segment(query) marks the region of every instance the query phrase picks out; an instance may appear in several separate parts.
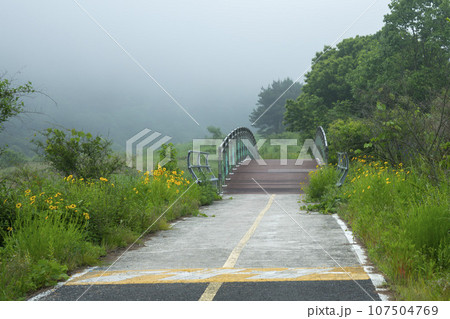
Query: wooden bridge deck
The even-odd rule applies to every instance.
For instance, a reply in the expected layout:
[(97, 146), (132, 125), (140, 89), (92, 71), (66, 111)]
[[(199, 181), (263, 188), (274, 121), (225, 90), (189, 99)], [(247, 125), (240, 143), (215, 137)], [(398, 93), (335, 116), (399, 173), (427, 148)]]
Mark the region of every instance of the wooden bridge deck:
[(296, 160), (287, 160), (287, 163), (283, 163), (279, 160), (264, 160), (267, 165), (259, 165), (256, 160), (253, 160), (245, 162), (234, 170), (223, 189), (223, 194), (262, 194), (266, 193), (275, 194), (299, 194), (304, 192), (301, 189), (302, 185), (299, 183), (306, 183), (310, 180), (308, 173), (316, 169), (317, 162), (314, 160), (303, 160), (302, 165), (296, 165)]

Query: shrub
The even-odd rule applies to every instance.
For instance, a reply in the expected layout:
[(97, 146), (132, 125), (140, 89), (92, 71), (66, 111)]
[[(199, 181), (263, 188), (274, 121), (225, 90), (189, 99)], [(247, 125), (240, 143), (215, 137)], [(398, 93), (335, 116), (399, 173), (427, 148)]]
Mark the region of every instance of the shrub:
[(414, 165), (418, 172), (422, 172), (436, 184), (441, 180), (448, 179), (450, 170), (450, 112), (448, 90), (427, 104), (418, 106), (406, 98), (400, 98), (399, 106), (393, 109), (387, 109), (385, 105), (379, 103), (369, 126), (372, 135), (371, 144), (374, 150), (373, 154), (382, 161), (387, 161), (393, 166), (403, 163)]
[(169, 144), (163, 144), (159, 153), (160, 161), (166, 161), (166, 163), (163, 163), (162, 167), (166, 168), (170, 172), (178, 170), (177, 153), (177, 151), (172, 143), (167, 143)]
[(65, 130), (70, 134), (66, 134), (63, 130), (49, 128), (41, 134), (46, 138), (45, 142), (34, 140), (34, 142), (42, 153), (45, 159), (58, 171), (67, 176), (71, 175), (82, 178), (94, 178), (107, 177), (124, 166), (124, 161), (117, 156), (113, 155), (111, 147), (112, 142), (99, 136), (94, 137), (89, 133), (73, 130)]
[(349, 119), (345, 120), (339, 119), (330, 124), (327, 134), (329, 141), (329, 162), (333, 163), (337, 162), (336, 152), (347, 152), (350, 158), (356, 156), (366, 155), (370, 153), (370, 150), (366, 147), (370, 141), (370, 132), (367, 123), (359, 119)]
[(310, 180), (308, 186), (306, 186), (305, 192), (307, 196), (307, 201), (317, 202), (321, 201), (326, 194), (331, 188), (336, 187), (336, 183), (338, 179), (338, 173), (334, 166), (330, 165), (326, 165), (328, 166), (323, 166), (319, 169), (310, 173)]

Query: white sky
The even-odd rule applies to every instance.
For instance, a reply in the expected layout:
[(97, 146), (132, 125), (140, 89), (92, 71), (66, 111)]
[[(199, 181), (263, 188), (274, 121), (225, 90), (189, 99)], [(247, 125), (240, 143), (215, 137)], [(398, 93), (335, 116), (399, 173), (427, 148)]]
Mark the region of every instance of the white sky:
[[(107, 112), (105, 119), (111, 127), (127, 131), (131, 135), (147, 126), (173, 136), (182, 123), (188, 131), (199, 133), (209, 125), (222, 126), (224, 131), (240, 125), (249, 125), (248, 115), (254, 107), (261, 87), (266, 87), (274, 80), (290, 77), (296, 79), (309, 68), (312, 57), (326, 45), (331, 45), (350, 27), (341, 39), (360, 35), (373, 34), (383, 26), (383, 17), (388, 11), (388, 0), (276, 0), (232, 0), (162, 1), (76, 0), (201, 124), (200, 128), (108, 37), (73, 0), (0, 0), (0, 74), (7, 72), (6, 77), (13, 77), (20, 81), (30, 81), (58, 102), (58, 108), (54, 111), (54, 120), (66, 126), (92, 121), (93, 110)], [(34, 102), (45, 108), (52, 103), (48, 99)], [(79, 115), (69, 120), (66, 115), (79, 110)], [(177, 123), (163, 123), (169, 117)]]

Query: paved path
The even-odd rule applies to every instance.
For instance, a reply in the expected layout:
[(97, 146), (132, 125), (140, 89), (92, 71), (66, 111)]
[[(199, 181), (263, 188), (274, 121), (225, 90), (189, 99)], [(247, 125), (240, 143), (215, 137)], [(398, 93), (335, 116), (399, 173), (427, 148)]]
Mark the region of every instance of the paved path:
[(379, 300), (378, 294), (343, 231), (333, 216), (300, 211), (299, 195), (291, 194), (239, 194), (225, 197), (201, 211), (210, 217), (190, 217), (177, 221), (170, 230), (158, 232), (141, 248), (129, 251), (113, 265), (93, 269), (80, 276), (72, 277), (66, 284), (39, 300), (332, 300)]

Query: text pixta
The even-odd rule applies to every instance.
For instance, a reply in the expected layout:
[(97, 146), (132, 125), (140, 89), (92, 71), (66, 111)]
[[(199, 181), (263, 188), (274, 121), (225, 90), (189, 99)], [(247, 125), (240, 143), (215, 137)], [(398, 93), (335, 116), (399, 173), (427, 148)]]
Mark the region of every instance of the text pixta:
[(346, 307), (340, 306), (342, 307), (337, 309), (333, 307), (321, 307), (315, 306), (317, 307), (309, 307), (308, 310), (308, 317), (317, 316), (331, 316), (346, 317), (350, 315), (351, 315), (351, 309)]

